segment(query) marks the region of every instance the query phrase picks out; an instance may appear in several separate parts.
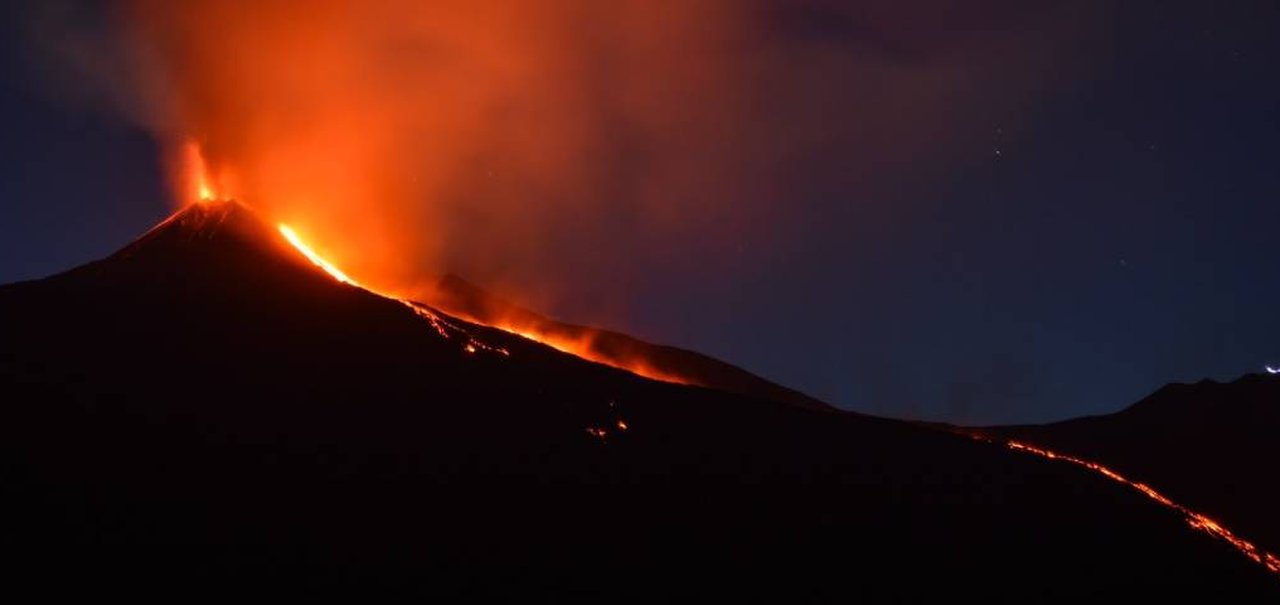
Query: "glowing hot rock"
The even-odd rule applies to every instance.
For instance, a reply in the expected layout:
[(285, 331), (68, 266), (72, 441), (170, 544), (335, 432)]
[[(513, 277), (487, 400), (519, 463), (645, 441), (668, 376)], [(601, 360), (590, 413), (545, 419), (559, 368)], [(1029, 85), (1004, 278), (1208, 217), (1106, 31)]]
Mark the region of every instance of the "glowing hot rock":
[[(1005, 444), (1011, 449), (1053, 460), (1065, 462), (1089, 469), (1111, 480), (1134, 489), (1162, 505), (1180, 513), (1191, 527), (1209, 534), (1229, 544), (1250, 560), (1262, 565), (1272, 573), (1280, 575), (1280, 557), (1262, 550), (1252, 543), (1238, 536), (1217, 522), (1172, 500), (1145, 483), (1130, 479), (1101, 464), (1017, 441), (1009, 441)], [(977, 438), (985, 439), (978, 435), (972, 435)]]
[(285, 239), (315, 265), (340, 282), (364, 289), (374, 294), (399, 302), (427, 321), (441, 337), (447, 340), (459, 339), (462, 343), (462, 348), (466, 353), (474, 355), (481, 351), (508, 357), (509, 352), (504, 348), (483, 342), (462, 327), (448, 321), (422, 304), (406, 299), (370, 290), (352, 279), (334, 265), (323, 258), (304, 242), (290, 226), (280, 223), (277, 229)]
[[(480, 319), (463, 315), (464, 319), (497, 328), (543, 344), (572, 355), (628, 371), (651, 379), (674, 383), (689, 383), (684, 378), (658, 369), (638, 358), (624, 360), (596, 353), (593, 347), (594, 333), (575, 337), (566, 337), (530, 325)], [(401, 302), (429, 321), (442, 336), (449, 338), (449, 331), (467, 332), (451, 324), (419, 303), (392, 295), (375, 291), (355, 281), (317, 253), (288, 225), (281, 223), (277, 228), (287, 241), (313, 263), (341, 282), (360, 287), (385, 297)], [(508, 355), (505, 349), (484, 344), (467, 334), (469, 343), (465, 349), (470, 354), (480, 349)]]
[(194, 194), (193, 198), (187, 198), (196, 203), (204, 203), (218, 200), (220, 197), (215, 188), (202, 152), (200, 146), (192, 140), (184, 144), (182, 161), (185, 166), (185, 180), (189, 183), (190, 191)]
[(359, 285), (351, 279), (343, 272), (320, 256), (304, 243), (292, 228), (284, 224), (279, 224), (278, 229), (285, 239), (305, 256), (314, 264), (322, 269), (341, 282), (353, 285)]

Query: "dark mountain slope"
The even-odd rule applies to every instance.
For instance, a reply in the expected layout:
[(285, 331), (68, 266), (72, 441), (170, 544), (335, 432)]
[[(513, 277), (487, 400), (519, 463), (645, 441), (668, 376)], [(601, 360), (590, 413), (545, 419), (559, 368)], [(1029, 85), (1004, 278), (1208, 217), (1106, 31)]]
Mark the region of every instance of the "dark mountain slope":
[(1104, 463), (1134, 478), (1150, 483), (1168, 496), (1219, 521), (1273, 553), (1280, 551), (1280, 482), (1276, 478), (1280, 456), (1280, 377), (1254, 374), (1229, 383), (1171, 384), (1118, 413), (1036, 426), (1002, 427), (984, 430), (1038, 444)]
[(156, 596), (372, 597), (409, 594), (458, 598), (638, 600), (913, 600), (957, 598), (1020, 602), (1163, 597), (1273, 601), (1280, 589), (1274, 578), (1142, 497), (1083, 472), (908, 424), (645, 380), (505, 333), (407, 306), (334, 281), (291, 251), (247, 210), (231, 204), (193, 207), (110, 258), (49, 279), (0, 287), (0, 530), (11, 590)]
[(828, 405), (811, 397), (768, 381), (732, 365), (699, 353), (674, 347), (653, 344), (616, 332), (556, 321), (502, 299), (455, 275), (448, 275), (439, 280), (430, 299), (431, 304), (451, 314), (489, 325), (507, 325), (525, 333), (538, 334), (587, 347), (596, 359), (609, 361), (612, 365), (626, 367), (630, 363), (640, 363), (656, 375), (679, 378), (682, 382), (700, 385), (731, 393), (788, 403), (811, 409), (832, 409)]

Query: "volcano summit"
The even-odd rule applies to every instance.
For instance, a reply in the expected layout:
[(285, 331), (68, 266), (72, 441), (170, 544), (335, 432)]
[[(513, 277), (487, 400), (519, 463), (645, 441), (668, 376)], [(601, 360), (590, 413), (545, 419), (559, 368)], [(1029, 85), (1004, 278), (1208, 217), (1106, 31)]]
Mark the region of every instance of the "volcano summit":
[(112, 256), (50, 278), (0, 287), (0, 428), (4, 549), (12, 582), (49, 592), (140, 595), (390, 596), (627, 601), (705, 599), (1078, 601), (1087, 598), (1274, 600), (1280, 584), (1263, 569), (1139, 494), (1079, 469), (915, 424), (837, 411), (712, 359), (667, 350), (668, 370), (701, 376), (703, 387), (652, 380), (446, 313), (445, 307), (481, 321), (494, 304), (454, 282), (452, 304), (428, 304), (385, 297), (326, 275), (253, 211), (232, 201), (191, 205)]

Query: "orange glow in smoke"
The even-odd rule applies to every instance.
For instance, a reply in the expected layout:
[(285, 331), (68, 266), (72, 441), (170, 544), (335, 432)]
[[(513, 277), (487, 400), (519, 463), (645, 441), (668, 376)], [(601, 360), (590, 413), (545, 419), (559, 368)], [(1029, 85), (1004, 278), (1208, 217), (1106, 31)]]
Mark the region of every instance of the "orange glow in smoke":
[(1209, 534), (1228, 543), (1249, 559), (1264, 566), (1273, 573), (1280, 575), (1280, 557), (1261, 550), (1252, 543), (1239, 537), (1217, 522), (1206, 516), (1173, 501), (1147, 484), (1130, 479), (1101, 464), (1016, 441), (1008, 441), (1006, 445), (1011, 449), (1028, 453), (1052, 460), (1059, 460), (1083, 467), (1136, 490), (1164, 506), (1180, 513), (1191, 527)]
[(187, 201), (191, 203), (204, 203), (214, 201), (220, 198), (215, 188), (206, 162), (198, 144), (193, 141), (189, 141), (183, 145), (183, 155), (182, 160)]
[[(677, 199), (730, 200), (736, 195), (705, 196), (721, 178), (735, 188), (740, 179), (730, 178), (740, 145), (720, 139), (738, 118), (722, 109), (740, 90), (720, 63), (719, 39), (738, 39), (741, 15), (730, 2), (695, 3), (700, 9), (627, 1), (612, 11), (584, 11), (574, 3), (444, 3), (401, 0), (307, 3), (303, 12), (293, 3), (252, 3), (253, 9), (220, 0), (133, 0), (121, 10), (134, 48), (137, 91), (160, 138), (174, 151), (175, 197), (184, 205), (236, 198), (269, 216), (287, 218), (297, 228), (289, 242), (337, 279), (406, 301), (428, 279), (454, 268), (491, 282), (536, 283), (554, 293), (568, 276), (543, 248), (562, 237), (570, 221), (589, 250), (601, 250), (593, 230), (613, 201), (615, 115), (638, 121), (636, 131), (663, 141), (707, 140), (707, 145), (676, 145), (699, 161), (677, 155), (657, 163), (625, 207), (646, 224), (645, 233), (697, 233), (699, 241), (709, 236), (692, 216), (740, 217), (731, 204), (683, 204)], [(589, 360), (666, 382), (690, 382), (639, 355), (612, 351), (584, 332), (568, 335), (537, 324), (479, 321)], [(586, 68), (600, 52), (618, 53), (623, 66), (602, 83)], [(601, 36), (581, 36), (584, 16), (598, 14)], [(675, 196), (667, 185), (691, 190)], [(598, 95), (602, 84), (617, 94)]]

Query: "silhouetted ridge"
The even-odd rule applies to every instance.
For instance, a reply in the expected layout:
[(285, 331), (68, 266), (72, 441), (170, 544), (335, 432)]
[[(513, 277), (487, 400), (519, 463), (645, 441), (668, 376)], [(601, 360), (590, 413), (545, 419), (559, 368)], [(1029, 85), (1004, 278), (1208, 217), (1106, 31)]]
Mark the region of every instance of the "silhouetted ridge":
[(983, 429), (1107, 464), (1127, 475), (1151, 484), (1179, 502), (1211, 516), (1271, 552), (1280, 552), (1280, 483), (1272, 478), (1280, 451), (1280, 376), (1249, 374), (1226, 384), (1207, 379), (1193, 384), (1171, 383), (1123, 410), (1114, 413), (1040, 425)]
[(107, 259), (43, 280), (0, 286), (0, 548), (8, 591), (70, 597), (183, 597), (376, 600), (633, 601), (938, 602), (978, 595), (985, 601), (1028, 602), (1276, 600), (1280, 585), (1254, 564), (1133, 491), (1077, 469), (905, 422), (797, 407), (794, 403), (656, 381), (565, 354), (526, 339), (339, 283), (293, 250), (250, 210), (237, 205), (194, 205)]

